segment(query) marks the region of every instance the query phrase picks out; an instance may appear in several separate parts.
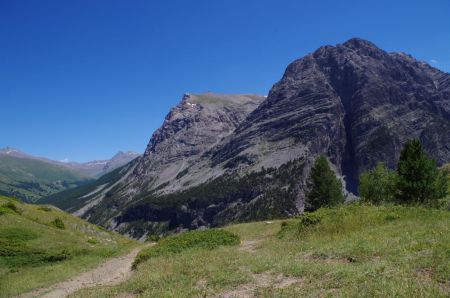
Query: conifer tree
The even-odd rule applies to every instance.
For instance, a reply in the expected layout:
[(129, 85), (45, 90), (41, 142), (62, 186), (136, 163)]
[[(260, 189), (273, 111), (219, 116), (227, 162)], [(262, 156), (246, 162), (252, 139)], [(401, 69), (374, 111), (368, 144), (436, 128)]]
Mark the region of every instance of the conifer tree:
[(308, 181), (308, 185), (310, 190), (307, 194), (307, 200), (310, 210), (315, 210), (321, 207), (327, 207), (336, 205), (344, 202), (344, 197), (342, 191), (342, 184), (335, 174), (333, 170), (331, 169), (327, 159), (325, 156), (319, 156), (315, 161), (314, 165), (312, 168)]
[(428, 158), (420, 141), (416, 139), (407, 142), (404, 147), (401, 153), (397, 169), (398, 178), (396, 198), (401, 203), (430, 203), (446, 194), (446, 186), (442, 179), (442, 174), (437, 167), (435, 161)]

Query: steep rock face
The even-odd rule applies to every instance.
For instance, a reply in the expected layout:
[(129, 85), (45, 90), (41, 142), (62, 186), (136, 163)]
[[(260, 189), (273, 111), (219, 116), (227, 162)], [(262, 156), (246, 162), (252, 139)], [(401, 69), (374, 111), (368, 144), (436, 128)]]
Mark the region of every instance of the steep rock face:
[[(220, 168), (213, 169), (209, 168), (209, 158), (204, 154), (232, 133), (239, 123), (264, 100), (264, 96), (248, 95), (229, 95), (209, 93), (203, 94), (185, 94), (180, 104), (173, 108), (166, 117), (163, 124), (152, 136), (143, 156), (134, 162), (120, 180), (115, 179), (104, 186), (108, 191), (89, 194), (90, 207), (75, 210), (65, 202), (63, 207), (83, 217), (110, 227), (118, 229), (116, 219), (122, 212), (125, 206), (138, 201), (149, 194), (158, 194), (162, 195), (189, 188), (224, 174), (224, 169)], [(73, 201), (79, 201), (78, 193), (73, 196)], [(57, 201), (53, 200), (57, 206)]]
[[(132, 178), (140, 179), (140, 183), (148, 183), (150, 187), (155, 187), (172, 180), (176, 177), (186, 176), (191, 166), (199, 167), (199, 162), (203, 154), (233, 132), (236, 128), (263, 100), (263, 96), (247, 95), (224, 95), (207, 93), (205, 94), (185, 94), (180, 104), (171, 110), (164, 121), (163, 125), (153, 135), (146, 149), (141, 163), (139, 163)], [(188, 182), (190, 186), (195, 182), (182, 179), (178, 183), (169, 185), (172, 190), (179, 188), (181, 184)], [(215, 175), (203, 173), (202, 177), (197, 177), (197, 184)]]
[[(306, 158), (325, 153), (335, 165), (338, 171), (346, 176), (347, 188), (352, 191), (356, 191), (356, 180), (361, 172), (374, 166), (379, 160), (391, 167), (395, 166), (403, 143), (410, 138), (418, 138), (422, 140), (428, 152), (441, 164), (450, 159), (450, 82), (450, 75), (439, 71), (403, 53), (387, 53), (369, 42), (361, 39), (352, 39), (343, 44), (335, 46), (323, 46), (313, 53), (290, 64), (281, 80), (272, 88), (266, 101), (247, 118), (236, 130), (233, 137), (214, 153), (214, 160), (218, 163), (240, 155), (258, 156), (253, 161), (257, 164), (277, 166), (289, 159), (296, 158), (301, 151)], [(292, 138), (293, 144), (281, 149), (279, 143)], [(261, 144), (268, 144), (269, 150), (261, 150)]]
[[(137, 166), (130, 178), (130, 183), (137, 181), (139, 186), (148, 184), (148, 189), (155, 188), (165, 183), (172, 182), (166, 187), (166, 191), (176, 191), (185, 184), (191, 185), (200, 183), (210, 178), (222, 174), (222, 169), (215, 173), (210, 173), (206, 171), (200, 173), (199, 168), (204, 165), (202, 155), (232, 133), (248, 114), (256, 108), (263, 100), (263, 96), (247, 95), (228, 95), (207, 93), (205, 94), (185, 94), (180, 104), (170, 111), (163, 124), (153, 135), (148, 145), (141, 162)], [(187, 176), (191, 167), (195, 167), (200, 176), (192, 177), (193, 171)], [(172, 180), (177, 177), (179, 178), (174, 184)], [(182, 179), (184, 175), (191, 180)]]
[(450, 160), (450, 75), (440, 71), (403, 53), (387, 53), (366, 40), (352, 39), (343, 44), (322, 47), (313, 53), (295, 61), (288, 66), (281, 80), (272, 87), (267, 98), (249, 96), (187, 95), (180, 104), (170, 112), (161, 128), (155, 132), (143, 157), (127, 170), (126, 175), (110, 189), (95, 207), (83, 209), (82, 216), (113, 229), (139, 237), (147, 233), (155, 233), (165, 229), (194, 228), (205, 225), (221, 225), (229, 222), (288, 216), (302, 211), (305, 206), (306, 179), (315, 157), (321, 153), (329, 157), (337, 174), (344, 178), (348, 190), (356, 192), (357, 178), (361, 172), (381, 161), (394, 168), (403, 144), (410, 138), (421, 138), (428, 153), (441, 164)]

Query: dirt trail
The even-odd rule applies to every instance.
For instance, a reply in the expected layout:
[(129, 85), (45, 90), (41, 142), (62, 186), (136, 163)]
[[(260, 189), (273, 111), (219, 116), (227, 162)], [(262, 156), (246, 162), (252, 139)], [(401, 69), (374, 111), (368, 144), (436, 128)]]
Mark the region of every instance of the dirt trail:
[(20, 296), (18, 297), (25, 298), (37, 297), (46, 298), (56, 298), (65, 297), (80, 289), (103, 285), (113, 285), (121, 282), (128, 278), (132, 274), (131, 265), (138, 252), (143, 248), (136, 248), (126, 255), (114, 258), (107, 261), (96, 268), (72, 278), (66, 281), (58, 283), (47, 288), (42, 289), (38, 289)]
[(249, 283), (238, 286), (235, 289), (228, 291), (211, 296), (211, 298), (252, 298), (257, 297), (255, 293), (256, 289), (269, 288), (280, 289), (288, 287), (294, 284), (298, 284), (302, 282), (302, 279), (291, 277), (287, 277), (280, 274), (278, 275), (274, 275), (268, 272), (257, 274), (251, 274), (253, 281)]

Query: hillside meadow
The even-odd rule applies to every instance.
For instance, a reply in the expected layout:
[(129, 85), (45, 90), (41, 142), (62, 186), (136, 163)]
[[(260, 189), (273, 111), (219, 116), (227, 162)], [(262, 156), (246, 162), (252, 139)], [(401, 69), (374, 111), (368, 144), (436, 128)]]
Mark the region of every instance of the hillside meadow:
[[(450, 211), (422, 207), (386, 206), (377, 206), (355, 203), (334, 208), (323, 208), (313, 213), (293, 219), (240, 224), (228, 226), (222, 229), (239, 237), (239, 245), (232, 241), (222, 246), (196, 245), (185, 245), (174, 249), (173, 244), (179, 236), (169, 236), (169, 240), (162, 239), (156, 246), (142, 250), (135, 263), (135, 274), (127, 281), (115, 287), (100, 287), (79, 291), (71, 297), (274, 297), (329, 297), (333, 296), (384, 297), (448, 297), (450, 293)], [(189, 233), (179, 240), (184, 243), (189, 242)], [(202, 241), (217, 243), (207, 237)]]
[(26, 204), (14, 199), (0, 196), (0, 297), (8, 297), (29, 291), (36, 288), (45, 287), (63, 280), (94, 267), (107, 259), (124, 253), (137, 245), (134, 241), (91, 224), (81, 219), (63, 212), (56, 208), (48, 205), (34, 205)]

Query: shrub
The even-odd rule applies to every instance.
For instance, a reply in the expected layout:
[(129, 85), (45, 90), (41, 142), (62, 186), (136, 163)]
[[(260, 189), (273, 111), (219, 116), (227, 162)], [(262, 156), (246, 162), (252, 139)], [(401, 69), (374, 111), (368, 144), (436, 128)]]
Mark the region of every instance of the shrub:
[(160, 240), (160, 236), (159, 235), (151, 234), (152, 235), (148, 235), (146, 241), (153, 242), (158, 242)]
[(68, 259), (71, 257), (70, 252), (66, 251), (68, 250), (63, 250), (62, 252), (58, 253), (47, 254), (42, 257), (42, 261), (48, 263), (60, 262)]
[(93, 238), (89, 238), (87, 242), (90, 244), (94, 244), (94, 245), (99, 243), (99, 241)]
[(48, 206), (41, 206), (37, 209), (39, 210), (47, 212), (51, 212), (52, 210), (52, 208)]
[(161, 239), (156, 246), (141, 251), (136, 258), (133, 264), (133, 269), (140, 263), (145, 261), (150, 258), (154, 257), (177, 254), (187, 250), (196, 248), (199, 249), (213, 249), (223, 245), (236, 245), (240, 243), (240, 240), (238, 236), (230, 232), (220, 229), (209, 229), (211, 230), (199, 231), (193, 231), (174, 235)]
[(342, 185), (340, 181), (336, 176), (334, 172), (330, 167), (327, 159), (323, 156), (319, 156), (315, 161), (314, 166), (312, 167), (308, 182), (308, 186), (310, 190), (307, 194), (307, 202), (309, 205), (309, 210), (315, 210), (321, 207), (330, 206), (334, 206), (344, 202), (344, 197), (342, 193)]
[(321, 216), (317, 213), (313, 213), (315, 212), (311, 213), (305, 213), (302, 217), (301, 215), (300, 220), (298, 224), (300, 230), (306, 228), (311, 227), (309, 226), (314, 226), (321, 222)]
[(54, 219), (50, 224), (56, 227), (57, 228), (61, 229), (65, 229), (65, 225), (61, 218), (58, 217)]
[(3, 206), (3, 207), (8, 209), (18, 214), (20, 214), (23, 212), (12, 202), (10, 201), (4, 205)]
[(359, 191), (361, 196), (364, 201), (376, 204), (381, 204), (379, 203), (393, 201), (395, 196), (396, 183), (397, 177), (395, 172), (390, 170), (382, 163), (378, 163), (376, 167), (362, 174), (360, 177)]
[(440, 169), (438, 169), (438, 175), (436, 180), (437, 196), (438, 199), (444, 198), (450, 195), (450, 167), (446, 166), (445, 166)]
[(0, 206), (0, 215), (2, 215), (10, 212), (11, 211), (7, 208)]
[(437, 200), (443, 197), (447, 194), (447, 184), (448, 182), (444, 174), (437, 167), (435, 161), (429, 159), (425, 153), (421, 143), (419, 140), (410, 140), (405, 145), (401, 153), (397, 169), (398, 176), (396, 197), (399, 202), (404, 203), (437, 203)]

